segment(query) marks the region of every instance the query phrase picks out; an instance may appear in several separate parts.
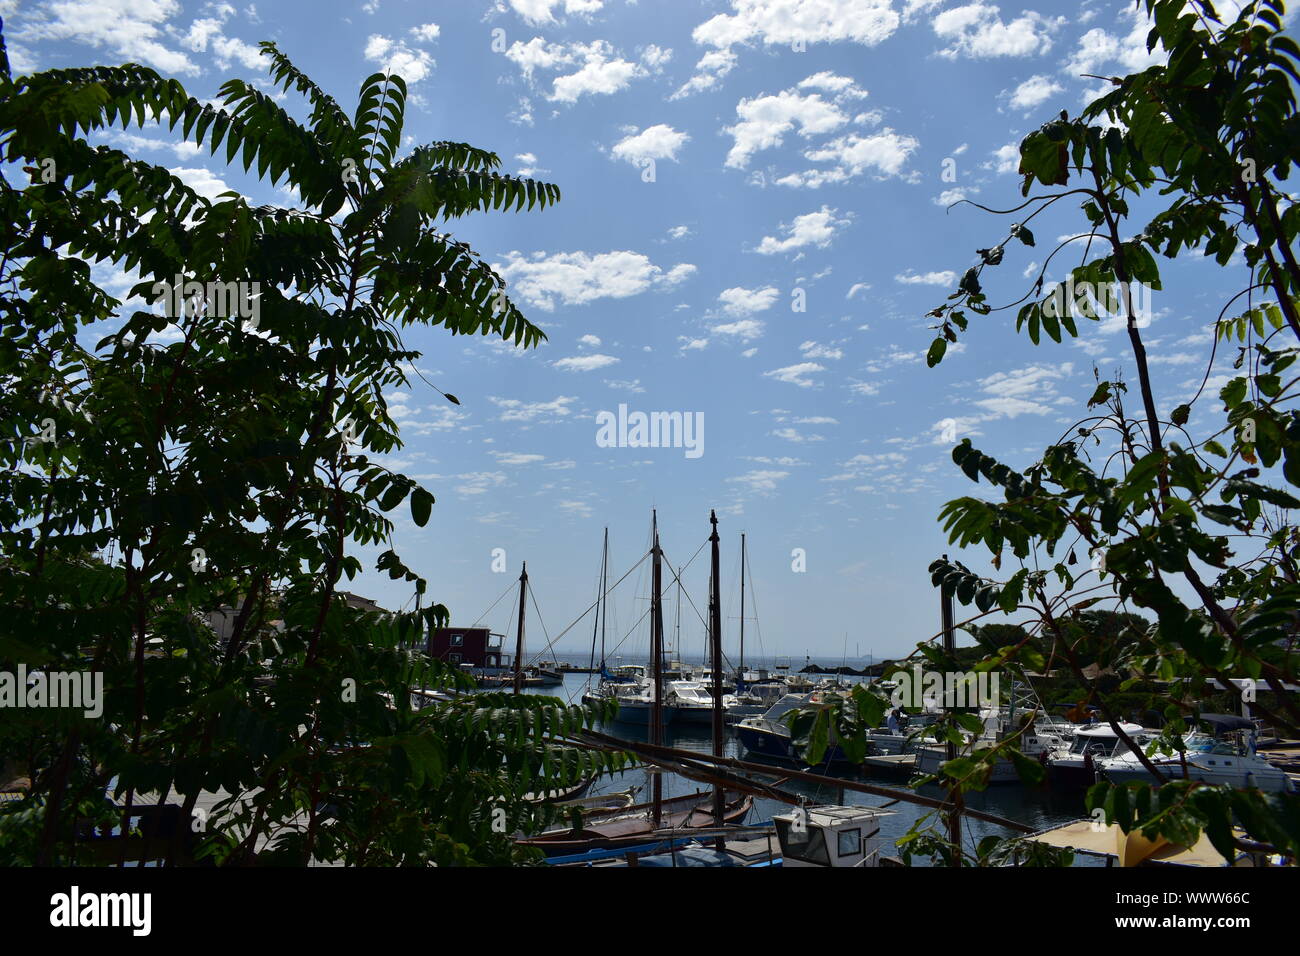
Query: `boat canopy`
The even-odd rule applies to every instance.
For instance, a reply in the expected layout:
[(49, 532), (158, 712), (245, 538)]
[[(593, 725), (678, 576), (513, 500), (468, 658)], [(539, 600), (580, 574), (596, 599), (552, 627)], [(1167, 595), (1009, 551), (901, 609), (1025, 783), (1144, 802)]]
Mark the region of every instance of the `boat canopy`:
[(1196, 720), (1207, 725), (1215, 734), (1240, 730), (1255, 730), (1255, 723), (1249, 719), (1235, 715), (1203, 713), (1198, 716)]

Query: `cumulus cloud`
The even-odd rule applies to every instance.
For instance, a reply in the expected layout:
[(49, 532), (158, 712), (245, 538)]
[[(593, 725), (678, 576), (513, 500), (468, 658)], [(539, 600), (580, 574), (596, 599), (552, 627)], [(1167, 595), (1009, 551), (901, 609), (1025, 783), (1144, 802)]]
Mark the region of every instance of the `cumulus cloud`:
[(667, 289), (678, 285), (696, 271), (695, 265), (680, 263), (666, 270), (654, 264), (645, 255), (629, 251), (616, 251), (591, 255), (585, 252), (535, 253), (530, 257), (514, 251), (507, 254), (507, 263), (495, 266), (499, 273), (511, 284), (524, 301), (545, 311), (552, 311), (558, 302), (568, 305), (581, 305), (603, 298), (625, 298), (652, 289)]
[(1064, 18), (1051, 20), (1033, 11), (1025, 11), (1021, 16), (1006, 22), (1001, 19), (999, 7), (981, 2), (945, 10), (934, 17), (932, 24), (935, 34), (943, 40), (950, 41), (950, 45), (938, 51), (939, 55), (952, 60), (959, 57), (982, 58), (1006, 56), (1032, 56), (1048, 52), (1052, 45), (1052, 33), (1064, 22)]
[(804, 158), (814, 162), (828, 162), (834, 164), (828, 169), (811, 169), (787, 175), (776, 180), (777, 184), (815, 188), (828, 183), (839, 183), (868, 171), (874, 171), (879, 179), (902, 175), (907, 159), (921, 145), (914, 136), (896, 133), (892, 128), (886, 128), (868, 135), (853, 133), (832, 140), (820, 148), (810, 149), (804, 152)]
[[(24, 41), (47, 40), (63, 41), (72, 40), (110, 51), (114, 58), (142, 63), (167, 73), (198, 74), (202, 70), (187, 54), (168, 45), (166, 23), (183, 11), (179, 0), (62, 0), (24, 11), (24, 21), (16, 34)], [(12, 13), (10, 5), (6, 4), (5, 14)], [(213, 31), (206, 34), (210, 40)]]
[(534, 26), (556, 22), (554, 11), (562, 8), (565, 14), (589, 15), (600, 10), (603, 5), (603, 0), (509, 0), (509, 6), (527, 23)]
[[(796, 87), (773, 94), (765, 94), (741, 100), (736, 107), (737, 123), (722, 130), (733, 137), (733, 145), (727, 156), (726, 166), (745, 169), (754, 153), (781, 145), (788, 133), (795, 131), (804, 138), (831, 133), (849, 122), (852, 116), (841, 106), (845, 101), (866, 96), (866, 91), (859, 89), (851, 79), (824, 72), (807, 78)], [(830, 100), (823, 98), (823, 92), (832, 96)], [(815, 92), (800, 92), (808, 88)]]
[(692, 36), (697, 43), (722, 48), (759, 39), (768, 46), (850, 41), (867, 46), (879, 44), (897, 30), (900, 19), (889, 0), (732, 0), (732, 14), (718, 14), (694, 29)]
[(435, 65), (432, 56), (424, 50), (410, 47), (402, 40), (394, 40), (379, 34), (373, 34), (368, 38), (364, 53), (365, 58), (375, 64), (384, 72), (401, 76), (405, 82), (412, 85), (418, 83), (430, 73)]
[(724, 290), (718, 297), (718, 301), (722, 303), (722, 308), (725, 313), (732, 316), (746, 316), (770, 308), (779, 296), (779, 291), (774, 285), (761, 288), (749, 289), (742, 287), (735, 287)]
[(1004, 95), (1008, 97), (1008, 105), (1014, 110), (1029, 111), (1064, 91), (1064, 87), (1046, 75), (1035, 75), (1021, 83), (1012, 91)]
[(713, 87), (736, 66), (737, 56), (729, 50), (716, 50), (705, 54), (696, 64), (694, 75), (673, 94), (670, 99), (679, 99)]
[(558, 102), (571, 103), (586, 95), (608, 95), (623, 89), (634, 79), (651, 75), (659, 71), (672, 53), (653, 44), (644, 49), (639, 63), (626, 59), (607, 41), (598, 39), (588, 43), (549, 43), (541, 37), (534, 37), (525, 42), (516, 40), (505, 52), (506, 58), (514, 62), (527, 82), (532, 83), (538, 71), (556, 71), (548, 99)]
[(823, 248), (830, 243), (838, 230), (848, 225), (849, 219), (836, 219), (836, 210), (824, 205), (820, 210), (796, 217), (789, 225), (783, 223), (781, 227), (786, 233), (785, 238), (779, 239), (772, 236), (764, 236), (756, 250), (760, 254), (768, 255), (797, 249), (811, 245)]
[(667, 159), (676, 161), (677, 153), (690, 138), (688, 134), (677, 131), (665, 124), (657, 124), (640, 131), (631, 133), (612, 147), (611, 152), (612, 157), (640, 166), (647, 160)]

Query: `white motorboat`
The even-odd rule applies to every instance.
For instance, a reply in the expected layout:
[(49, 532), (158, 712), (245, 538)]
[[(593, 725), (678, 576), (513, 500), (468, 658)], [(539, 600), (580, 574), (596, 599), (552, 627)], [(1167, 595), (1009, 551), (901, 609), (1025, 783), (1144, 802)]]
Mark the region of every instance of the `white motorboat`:
[[(1047, 773), (1049, 785), (1054, 789), (1077, 789), (1089, 787), (1096, 781), (1096, 761), (1130, 751), (1108, 722), (1079, 727), (1075, 730), (1070, 746), (1047, 757)], [(1120, 722), (1121, 729), (1140, 746), (1145, 746), (1154, 734), (1137, 724)]]
[[(1209, 784), (1230, 786), (1237, 789), (1257, 789), (1268, 792), (1289, 792), (1292, 788), (1287, 774), (1252, 752), (1240, 740), (1222, 739), (1194, 731), (1183, 738), (1185, 754), (1157, 754), (1147, 758), (1168, 778), (1197, 780)], [(1135, 753), (1128, 752), (1096, 760), (1097, 778), (1116, 783), (1136, 782), (1157, 783), (1156, 779), (1141, 762)]]

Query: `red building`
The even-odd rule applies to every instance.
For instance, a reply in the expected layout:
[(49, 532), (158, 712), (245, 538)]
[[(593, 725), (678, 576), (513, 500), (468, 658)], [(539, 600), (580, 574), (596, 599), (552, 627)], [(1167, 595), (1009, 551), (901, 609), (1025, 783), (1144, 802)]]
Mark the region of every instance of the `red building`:
[(433, 628), (428, 641), (428, 654), (455, 666), (466, 664), (475, 668), (494, 669), (509, 666), (510, 657), (502, 654), (502, 635), (492, 633), (488, 628), (470, 627)]

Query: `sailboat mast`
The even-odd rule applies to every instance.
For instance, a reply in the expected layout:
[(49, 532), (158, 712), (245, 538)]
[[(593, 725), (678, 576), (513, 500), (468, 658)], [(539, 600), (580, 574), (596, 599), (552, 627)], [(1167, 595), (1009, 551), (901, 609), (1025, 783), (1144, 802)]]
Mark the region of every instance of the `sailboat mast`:
[(523, 562), (520, 580), (519, 611), (515, 659), (514, 691), (515, 695), (521, 693), (523, 685), (523, 659), (525, 624), (525, 611), (528, 586), (528, 580), (526, 570), (526, 562)]
[[(722, 659), (720, 577), (720, 555), (716, 513), (711, 509), (710, 518), (712, 529), (710, 538), (711, 548), (711, 571), (709, 617), (713, 701), (712, 728), (712, 755), (719, 758), (723, 756), (723, 728)], [(715, 784), (713, 798), (715, 825), (724, 826), (724, 794), (720, 785)], [(716, 841), (717, 849), (723, 849), (723, 838), (719, 835)]]
[(607, 611), (606, 602), (608, 554), (608, 527), (604, 531), (604, 538), (602, 564), (600, 603), (599, 611), (600, 617), (601, 659), (601, 669), (603, 674), (605, 670), (606, 643), (605, 643)]
[[(662, 576), (662, 557), (657, 530), (657, 515), (652, 511), (653, 540), (652, 553), (652, 643), (653, 697), (651, 708), (650, 741), (655, 747), (663, 744), (663, 712), (662, 708), (663, 694), (662, 680), (663, 676), (662, 657), (663, 625), (661, 600)], [(653, 802), (652, 821), (654, 830), (660, 829), (662, 814), (662, 778), (658, 772), (652, 772), (652, 796)]]
[[(740, 620), (739, 643), (739, 660), (738, 669), (740, 680), (744, 682), (744, 640), (745, 618), (745, 580), (746, 548), (746, 535), (742, 531), (741, 538), (741, 563), (740, 586)], [(742, 689), (738, 685), (737, 694)]]

